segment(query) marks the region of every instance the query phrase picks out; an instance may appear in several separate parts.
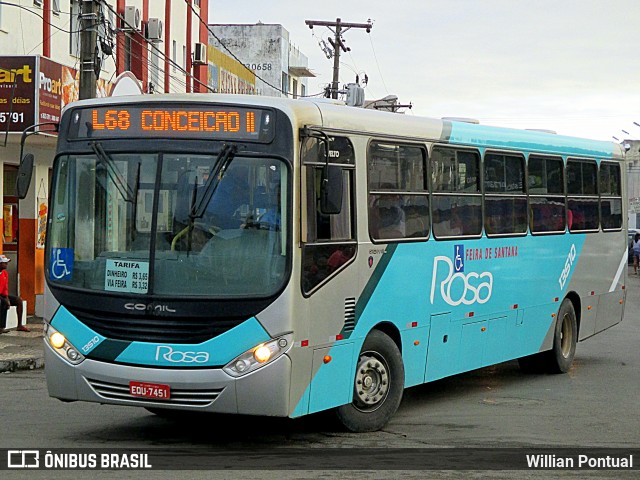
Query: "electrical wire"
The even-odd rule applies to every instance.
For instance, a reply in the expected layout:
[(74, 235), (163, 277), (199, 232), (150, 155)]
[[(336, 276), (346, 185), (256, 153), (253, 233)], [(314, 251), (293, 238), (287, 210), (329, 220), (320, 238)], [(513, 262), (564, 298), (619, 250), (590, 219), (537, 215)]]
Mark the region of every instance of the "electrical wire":
[(44, 16), (33, 10), (27, 7), (21, 5), (8, 2), (4, 1), (0, 1), (0, 5), (5, 5), (20, 8), (18, 9), (24, 10), (38, 17), (43, 20), (43, 22), (60, 31), (64, 33), (79, 33), (83, 31), (82, 29), (75, 31), (64, 30), (46, 19)]
[[(165, 55), (161, 50), (152, 43), (147, 41), (141, 42), (137, 40), (134, 36), (130, 35), (128, 37), (135, 43), (147, 49), (148, 52), (149, 47), (153, 48), (165, 62), (168, 62), (171, 66), (175, 68), (209, 91), (215, 94), (215, 91), (208, 85), (202, 82), (185, 69), (184, 69), (173, 60)], [(105, 2), (103, 4), (128, 27), (135, 30), (125, 19), (123, 15), (119, 14), (112, 6)], [(184, 83), (186, 88), (187, 82)]]
[(389, 94), (389, 92), (383, 77), (378, 60), (375, 49), (373, 43), (372, 36), (373, 35), (369, 34), (369, 38), (372, 50), (376, 64), (380, 77), (386, 93)]

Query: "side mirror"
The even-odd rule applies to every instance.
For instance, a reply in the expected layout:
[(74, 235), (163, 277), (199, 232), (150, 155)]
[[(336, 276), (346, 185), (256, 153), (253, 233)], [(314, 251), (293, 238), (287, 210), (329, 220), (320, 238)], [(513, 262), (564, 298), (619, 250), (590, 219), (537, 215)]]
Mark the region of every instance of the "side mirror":
[(340, 214), (342, 207), (343, 185), (343, 168), (333, 165), (326, 165), (323, 169), (321, 178), (320, 205), (321, 214)]
[(16, 182), (16, 187), (17, 195), (19, 199), (24, 199), (28, 192), (32, 176), (33, 170), (34, 159), (34, 155), (28, 152), (23, 158), (21, 162), (18, 170), (18, 174)]

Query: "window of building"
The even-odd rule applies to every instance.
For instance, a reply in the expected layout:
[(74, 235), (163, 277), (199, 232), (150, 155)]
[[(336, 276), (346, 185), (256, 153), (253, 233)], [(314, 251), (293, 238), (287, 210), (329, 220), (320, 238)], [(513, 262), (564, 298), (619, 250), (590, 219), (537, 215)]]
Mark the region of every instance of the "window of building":
[(591, 160), (575, 159), (569, 159), (567, 162), (566, 172), (567, 182), (567, 198), (568, 210), (567, 219), (570, 232), (598, 231), (599, 227), (599, 207), (597, 166), (596, 162)]
[(172, 71), (176, 73), (177, 59), (177, 44), (176, 40), (172, 40)]
[(34, 6), (41, 7), (42, 7), (43, 1), (44, 0), (33, 0), (33, 2)]
[(282, 72), (282, 95), (287, 96), (289, 92), (289, 76), (286, 72)]
[(302, 289), (305, 294), (309, 294), (339, 271), (355, 257), (356, 249), (354, 170), (355, 160), (353, 146), (347, 137), (330, 137), (329, 151), (331, 156), (329, 166), (342, 168), (342, 208), (338, 214), (324, 214), (320, 208), (322, 171), (327, 167), (325, 156), (325, 140), (315, 137), (310, 137), (303, 140), (301, 154), (303, 165), (303, 198), (304, 206), (303, 233), (303, 256)]
[(369, 205), (368, 212), (370, 237), (375, 241), (427, 238), (429, 232), (429, 201), (427, 183), (426, 150), (420, 146), (395, 144), (383, 142), (372, 142), (369, 147), (367, 160), (368, 170)]
[(528, 166), (528, 184), (529, 192), (530, 224), (532, 233), (559, 233), (565, 231), (566, 208), (564, 192), (564, 166), (562, 158), (557, 157), (537, 156), (532, 155), (529, 159)]
[(603, 230), (618, 230), (622, 228), (622, 205), (621, 178), (620, 165), (616, 163), (602, 162), (600, 166), (600, 217)]
[(298, 97), (297, 90), (298, 92), (298, 82), (296, 79), (292, 79), (292, 94), (294, 99)]
[(71, 56), (80, 57), (80, 32), (82, 25), (80, 16), (81, 12), (79, 0), (71, 0), (70, 8), (71, 12), (70, 19), (70, 37), (69, 52)]
[(52, 13), (57, 16), (59, 15), (61, 11), (60, 6), (60, 0), (53, 0), (52, 3)]
[(153, 49), (151, 49), (150, 54), (150, 74), (149, 79), (151, 84), (150, 93), (155, 93), (153, 92), (161, 93), (162, 89), (159, 84), (160, 80), (160, 59), (157, 52)]
[(187, 69), (187, 50), (186, 45), (183, 45), (182, 52), (182, 67), (183, 71), (186, 71)]
[(515, 154), (487, 153), (484, 159), (485, 219), (485, 231), (488, 236), (527, 234), (527, 200), (525, 188), (524, 163), (524, 157)]
[(477, 151), (440, 147), (434, 147), (430, 160), (431, 174), (433, 228), (434, 236), (438, 239), (465, 236), (479, 236), (482, 231), (482, 199), (480, 185), (480, 157)]

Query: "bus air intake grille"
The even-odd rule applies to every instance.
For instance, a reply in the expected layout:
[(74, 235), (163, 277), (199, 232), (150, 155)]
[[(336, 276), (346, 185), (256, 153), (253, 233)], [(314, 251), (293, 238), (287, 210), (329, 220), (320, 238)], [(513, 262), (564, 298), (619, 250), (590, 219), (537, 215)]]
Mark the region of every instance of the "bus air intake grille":
[(356, 303), (356, 299), (352, 297), (345, 299), (345, 319), (344, 326), (342, 331), (343, 335), (348, 335), (354, 330), (355, 326), (355, 317)]
[(100, 396), (106, 399), (117, 401), (137, 402), (146, 404), (153, 403), (164, 406), (189, 407), (205, 407), (211, 405), (218, 397), (225, 388), (200, 390), (171, 389), (170, 399), (166, 400), (162, 399), (157, 399), (135, 396), (130, 393), (128, 385), (119, 384), (86, 378), (86, 380), (93, 390)]
[(197, 344), (218, 336), (235, 327), (247, 319), (246, 317), (205, 318), (189, 317), (148, 317), (108, 314), (70, 309), (71, 313), (89, 328), (107, 338), (116, 340), (150, 342), (159, 343)]

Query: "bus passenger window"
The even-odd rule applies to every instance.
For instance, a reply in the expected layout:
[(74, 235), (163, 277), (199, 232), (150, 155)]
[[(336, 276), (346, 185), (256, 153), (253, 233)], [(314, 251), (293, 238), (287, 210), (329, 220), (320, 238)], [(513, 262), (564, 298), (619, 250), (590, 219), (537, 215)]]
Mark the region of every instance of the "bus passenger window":
[(569, 159), (567, 162), (566, 172), (567, 178), (567, 199), (568, 207), (572, 215), (572, 221), (569, 230), (572, 232), (580, 232), (597, 231), (600, 225), (599, 214), (599, 199), (597, 190), (598, 184), (597, 165), (595, 161), (579, 159)]
[(433, 149), (431, 159), (431, 177), (433, 194), (432, 207), (434, 236), (438, 239), (454, 238), (462, 236), (479, 236), (482, 231), (482, 217), (481, 196), (479, 178), (480, 158), (478, 153), (474, 151), (462, 150), (437, 146)]
[(600, 213), (602, 228), (604, 230), (618, 230), (622, 228), (622, 207), (621, 178), (620, 165), (603, 161), (600, 165)]
[(485, 231), (488, 236), (501, 235), (526, 234), (528, 225), (527, 216), (527, 199), (525, 190), (524, 171), (524, 158), (519, 155), (511, 155), (495, 153), (486, 153), (484, 161), (485, 213)]
[(530, 155), (528, 165), (528, 177), (530, 220), (530, 226), (532, 233), (537, 234), (564, 233), (566, 213), (564, 191), (564, 171), (562, 158), (558, 157), (536, 156)]
[(424, 147), (372, 142), (368, 152), (368, 176), (369, 198), (368, 203), (369, 235), (374, 240), (395, 240), (425, 238), (429, 235), (429, 205), (426, 181), (426, 152)]

